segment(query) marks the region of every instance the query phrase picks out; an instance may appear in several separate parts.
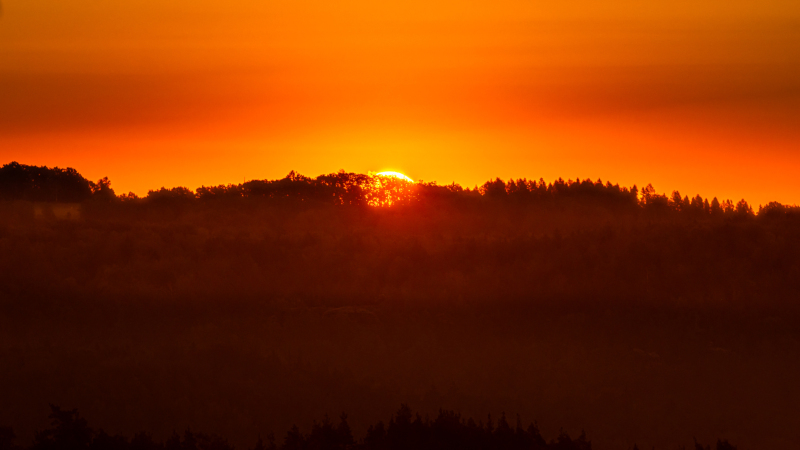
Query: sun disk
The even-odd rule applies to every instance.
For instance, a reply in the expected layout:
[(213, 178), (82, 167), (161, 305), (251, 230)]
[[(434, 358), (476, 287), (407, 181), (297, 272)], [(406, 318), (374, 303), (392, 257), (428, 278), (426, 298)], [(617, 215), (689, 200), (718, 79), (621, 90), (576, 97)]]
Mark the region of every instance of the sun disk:
[(415, 182), (411, 178), (401, 173), (393, 171), (386, 171), (382, 172), (379, 172), (374, 175), (388, 177), (393, 177), (397, 178), (402, 179), (409, 182)]

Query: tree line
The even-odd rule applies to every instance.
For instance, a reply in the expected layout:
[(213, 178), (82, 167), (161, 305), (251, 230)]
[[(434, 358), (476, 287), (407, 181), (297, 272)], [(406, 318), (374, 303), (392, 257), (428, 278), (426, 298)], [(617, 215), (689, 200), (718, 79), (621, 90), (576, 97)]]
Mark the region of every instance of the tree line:
[(116, 198), (107, 176), (95, 182), (89, 181), (72, 168), (63, 169), (58, 167), (49, 168), (45, 166), (22, 165), (15, 161), (0, 167), (0, 200), (20, 200), (50, 202), (81, 202), (92, 199), (111, 199)]
[[(524, 428), (518, 415), (514, 427), (509, 423), (504, 412), (495, 423), (490, 414), (485, 422), (466, 419), (454, 411), (440, 409), (435, 420), (416, 414), (404, 403), (385, 425), (383, 421), (370, 425), (363, 439), (355, 439), (347, 420), (347, 414), (341, 413), (337, 426), (326, 415), (321, 422), (314, 421), (309, 433), (303, 433), (296, 424), (287, 432), (281, 442), (277, 442), (273, 433), (268, 433), (265, 440), (259, 437), (254, 447), (247, 450), (499, 450), (591, 450), (592, 446), (584, 431), (576, 438), (572, 438), (563, 429), (555, 440), (546, 441), (534, 422)], [(234, 450), (233, 446), (222, 436), (187, 430), (180, 434), (174, 431), (166, 441), (158, 441), (146, 432), (138, 432), (132, 438), (119, 434), (112, 435), (102, 430), (94, 430), (76, 409), (66, 410), (51, 404), (50, 427), (36, 432), (33, 443), (28, 447), (21, 447), (14, 444), (16, 437), (11, 427), (0, 427), (0, 450)], [(726, 440), (717, 440), (715, 450), (737, 450)], [(711, 450), (711, 445), (703, 446), (695, 440), (694, 450)], [(639, 450), (635, 443), (632, 450)]]
[(140, 197), (132, 192), (116, 195), (107, 176), (95, 182), (83, 178), (75, 169), (26, 165), (13, 162), (0, 167), (0, 199), (57, 202), (79, 202), (95, 200), (158, 204), (168, 204), (198, 202), (233, 202), (245, 199), (255, 199), (294, 203), (309, 202), (339, 205), (366, 206), (384, 206), (470, 202), (487, 202), (552, 206), (580, 203), (630, 211), (675, 212), (694, 217), (708, 216), (773, 217), (791, 215), (800, 217), (800, 207), (771, 202), (755, 211), (744, 198), (735, 203), (731, 200), (707, 199), (698, 195), (692, 198), (674, 190), (671, 195), (658, 194), (651, 183), (641, 189), (635, 185), (629, 188), (607, 182), (587, 179), (565, 180), (561, 178), (549, 183), (544, 180), (512, 179), (506, 182), (497, 177), (471, 189), (455, 184), (439, 185), (435, 182), (411, 183), (398, 178), (341, 171), (311, 178), (292, 171), (285, 178), (273, 180), (253, 180), (238, 184), (202, 186), (194, 190), (185, 187), (161, 188), (149, 191), (146, 196)]

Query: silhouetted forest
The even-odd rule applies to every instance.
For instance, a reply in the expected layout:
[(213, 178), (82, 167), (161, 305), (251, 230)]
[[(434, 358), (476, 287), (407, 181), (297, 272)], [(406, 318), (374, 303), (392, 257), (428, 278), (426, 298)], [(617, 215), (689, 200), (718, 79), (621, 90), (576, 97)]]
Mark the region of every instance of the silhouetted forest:
[[(341, 172), (311, 178), (292, 172), (280, 180), (253, 180), (236, 185), (203, 186), (194, 191), (185, 187), (151, 189), (143, 200), (131, 192), (117, 197), (107, 177), (94, 182), (85, 179), (76, 170), (23, 165), (13, 162), (0, 168), (0, 199), (57, 202), (80, 202), (88, 200), (118, 200), (124, 202), (177, 205), (198, 202), (240, 203), (244, 201), (262, 200), (281, 204), (306, 203), (358, 206), (451, 206), (479, 202), (505, 202), (506, 207), (539, 207), (576, 208), (589, 206), (621, 213), (638, 209), (650, 213), (679, 213), (695, 219), (713, 216), (753, 217), (755, 212), (744, 199), (736, 202), (714, 198), (710, 201), (699, 196), (690, 198), (675, 191), (669, 196), (657, 193), (651, 184), (640, 190), (637, 186), (628, 188), (600, 180), (557, 180), (550, 182), (523, 179), (504, 181), (498, 178), (472, 190), (455, 184), (440, 186), (434, 182), (410, 183), (400, 178)], [(800, 207), (773, 202), (759, 208), (758, 215), (774, 218), (800, 215)]]
[[(314, 421), (307, 434), (294, 424), (281, 441), (277, 443), (273, 432), (267, 434), (266, 443), (260, 436), (251, 450), (445, 450), (449, 449), (472, 450), (591, 450), (591, 443), (582, 432), (575, 440), (562, 430), (556, 439), (546, 441), (534, 422), (525, 427), (518, 416), (513, 427), (503, 414), (494, 422), (490, 413), (486, 421), (462, 418), (459, 413), (440, 409), (435, 419), (414, 415), (408, 405), (402, 405), (386, 424), (382, 421), (370, 425), (362, 439), (355, 439), (344, 412), (336, 425), (326, 415), (321, 422)], [(36, 432), (34, 441), (28, 450), (235, 450), (225, 437), (187, 430), (181, 435), (174, 431), (165, 442), (156, 441), (146, 432), (137, 432), (132, 439), (122, 435), (110, 435), (103, 430), (96, 431), (74, 410), (64, 410), (51, 404), (50, 427)], [(11, 427), (0, 427), (0, 450), (23, 450), (14, 444), (15, 436)], [(737, 450), (726, 440), (717, 440), (715, 450)], [(712, 447), (695, 442), (695, 450), (706, 450)]]
[(15, 161), (0, 168), (0, 200), (19, 200), (53, 202), (80, 202), (95, 198), (111, 199), (115, 197), (113, 192), (110, 188), (110, 182), (107, 177), (99, 180), (95, 183), (84, 178), (74, 168), (61, 169), (57, 167), (51, 168), (44, 166), (21, 165)]
[(773, 203), (755, 209), (745, 202), (659, 194), (651, 187), (626, 187), (596, 181), (494, 180), (472, 189), (342, 172), (311, 178), (292, 173), (286, 178), (215, 187), (158, 189), (141, 198), (133, 194), (117, 195), (107, 178), (91, 183), (74, 170), (11, 164), (0, 167), (0, 392), (0, 423), (12, 426), (24, 447), (45, 427), (49, 402), (76, 406), (108, 431), (129, 436), (146, 429), (156, 442), (166, 442), (175, 429), (207, 430), (245, 449), (265, 430), (289, 430), (294, 423), (310, 423), (330, 412), (348, 411), (354, 436), (366, 436), (374, 418), (392, 415), (387, 405), (414, 404), (424, 419), (443, 408), (476, 418), (500, 410), (535, 419), (544, 436), (579, 435), (584, 428), (595, 449), (678, 448), (725, 437), (744, 449), (794, 449), (800, 422), (800, 307), (800, 208)]

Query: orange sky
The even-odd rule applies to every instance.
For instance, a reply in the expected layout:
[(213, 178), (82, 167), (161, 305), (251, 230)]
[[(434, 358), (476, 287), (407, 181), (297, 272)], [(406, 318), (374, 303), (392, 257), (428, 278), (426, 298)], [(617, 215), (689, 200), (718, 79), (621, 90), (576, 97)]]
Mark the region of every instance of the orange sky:
[(629, 185), (652, 183), (661, 191), (763, 202), (800, 203), (800, 64), (800, 2), (781, 0), (695, 0), (658, 2), (591, 0), (560, 2), (534, 0), (388, 1), (251, 0), (207, 1), (3, 0), (0, 34), (0, 162), (72, 166), (91, 179), (109, 175), (118, 193), (175, 185), (197, 186), (282, 177), (292, 169), (311, 176), (343, 169), (356, 172), (398, 170), (414, 178), (472, 186), (493, 177), (600, 178)]

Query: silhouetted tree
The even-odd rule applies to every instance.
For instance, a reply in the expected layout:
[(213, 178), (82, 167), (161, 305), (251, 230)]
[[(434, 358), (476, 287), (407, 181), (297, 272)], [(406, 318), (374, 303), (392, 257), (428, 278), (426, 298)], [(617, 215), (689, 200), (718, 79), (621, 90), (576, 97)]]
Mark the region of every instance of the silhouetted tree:
[(536, 423), (531, 423), (526, 431), (526, 435), (527, 439), (531, 444), (531, 448), (536, 449), (544, 449), (546, 446), (546, 440), (542, 436), (540, 432)]
[(165, 445), (165, 450), (184, 450), (182, 445), (180, 436), (173, 430), (172, 435), (166, 440)]
[(266, 448), (263, 442), (263, 439), (259, 436), (255, 445), (251, 450), (266, 450)]
[(0, 426), (0, 450), (16, 450), (14, 443), (16, 436), (11, 427)]
[(198, 445), (198, 441), (197, 437), (194, 433), (187, 429), (184, 433), (183, 442), (182, 440), (181, 446), (182, 450), (199, 450)]
[(750, 217), (754, 215), (753, 211), (749, 204), (742, 198), (735, 206), (735, 213), (741, 217)]
[(188, 202), (195, 199), (196, 197), (195, 193), (186, 187), (176, 187), (169, 189), (163, 187), (157, 190), (150, 190), (145, 198), (151, 202), (164, 203)]
[(718, 440), (716, 444), (716, 450), (737, 450), (737, 448), (731, 444), (726, 440)]
[(489, 198), (503, 198), (507, 196), (506, 185), (500, 178), (497, 178), (493, 181), (488, 181), (482, 186), (480, 190), (481, 194)]
[(7, 200), (19, 200), (61, 202), (78, 202), (89, 199), (92, 195), (91, 183), (72, 168), (61, 169), (57, 167), (49, 168), (45, 166), (34, 166), (24, 165), (13, 162), (0, 167), (0, 199)]
[(713, 215), (719, 215), (723, 213), (723, 210), (720, 203), (716, 197), (714, 197), (711, 203), (710, 209), (710, 213)]
[(584, 431), (577, 439), (571, 439), (569, 435), (562, 430), (557, 439), (549, 445), (554, 450), (591, 450), (591, 442), (587, 441)]
[(337, 445), (343, 448), (349, 448), (355, 444), (351, 429), (347, 421), (347, 414), (343, 412), (340, 416), (340, 422), (336, 429), (337, 439)]
[(509, 449), (513, 448), (514, 438), (514, 432), (508, 423), (504, 411), (498, 420), (496, 429), (494, 431), (493, 439), (497, 447), (505, 449)]
[(305, 439), (297, 426), (298, 425), (294, 425), (287, 433), (284, 439), (284, 443), (281, 447), (281, 450), (303, 450), (305, 447)]
[(704, 447), (702, 444), (698, 443), (696, 439), (695, 438), (694, 443), (695, 450), (710, 450), (710, 445)]
[(90, 450), (129, 450), (130, 446), (128, 440), (123, 436), (118, 435), (112, 436), (107, 434), (104, 430), (100, 430), (94, 437), (90, 445)]
[(93, 433), (86, 420), (80, 417), (76, 409), (66, 411), (55, 405), (50, 405), (51, 411), (49, 417), (51, 420), (51, 428), (46, 429), (35, 434), (35, 438), (32, 450), (89, 450), (89, 446), (92, 440)]
[(340, 441), (341, 440), (336, 430), (333, 426), (327, 415), (326, 415), (320, 423), (315, 422), (312, 426), (311, 432), (306, 439), (306, 445), (309, 450), (332, 450), (341, 448)]
[(108, 201), (112, 200), (116, 198), (114, 191), (111, 187), (111, 183), (108, 177), (104, 177), (95, 183), (89, 182), (92, 194), (92, 198), (95, 199)]
[(150, 435), (145, 432), (138, 432), (133, 437), (130, 442), (130, 450), (159, 450), (163, 449), (163, 445), (154, 441)]
[(386, 430), (383, 422), (379, 421), (377, 424), (369, 426), (364, 439), (364, 444), (367, 450), (383, 450), (388, 448), (386, 437)]

